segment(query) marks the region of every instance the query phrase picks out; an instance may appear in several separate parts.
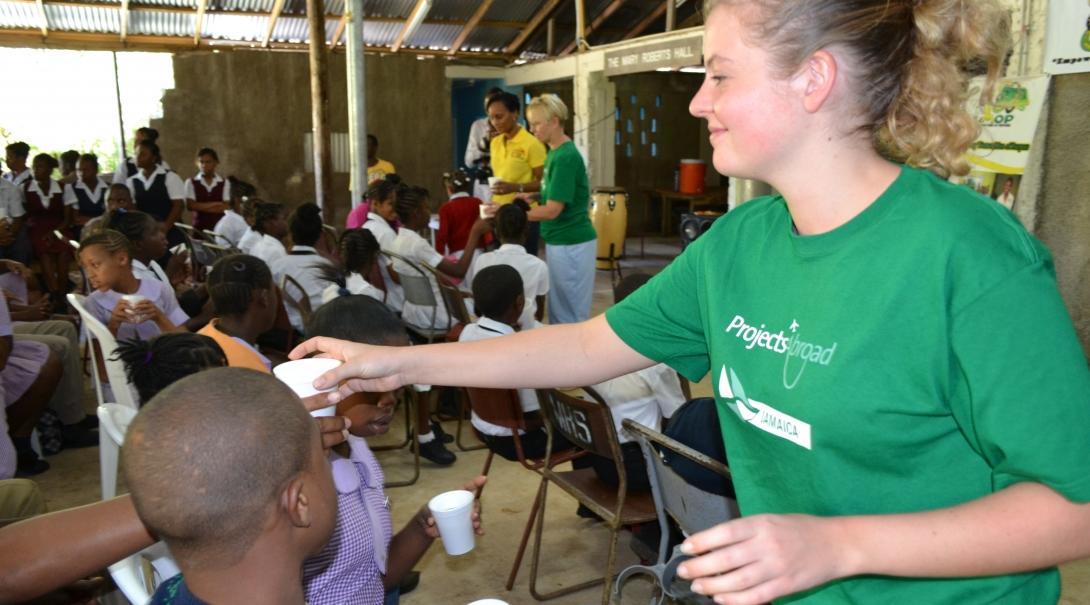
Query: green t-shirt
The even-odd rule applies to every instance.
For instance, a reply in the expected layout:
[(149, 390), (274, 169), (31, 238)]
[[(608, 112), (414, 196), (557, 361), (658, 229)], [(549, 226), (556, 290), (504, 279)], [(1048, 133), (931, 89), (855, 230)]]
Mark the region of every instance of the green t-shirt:
[(584, 243), (596, 239), (596, 233), (588, 215), (589, 193), (589, 183), (584, 162), (573, 142), (568, 141), (554, 149), (550, 150), (546, 158), (541, 185), (541, 199), (543, 204), (548, 201), (556, 201), (564, 204), (564, 209), (556, 219), (541, 222), (541, 238), (549, 245), (571, 245)]
[[(801, 513), (826, 516), (917, 512), (965, 503), (1022, 481), (1040, 482), (1076, 502), (1090, 502), (1090, 371), (1056, 286), (1050, 253), (999, 204), (919, 170), (905, 167), (891, 187), (858, 216), (828, 234), (797, 236), (782, 196), (757, 199), (731, 212), (644, 287), (607, 312), (608, 324), (631, 348), (696, 380), (711, 370), (725, 443), (742, 513)], [(1058, 572), (1051, 569), (1032, 573), (969, 579), (846, 578), (780, 601), (785, 603), (1026, 604), (1056, 603), (1059, 592)]]

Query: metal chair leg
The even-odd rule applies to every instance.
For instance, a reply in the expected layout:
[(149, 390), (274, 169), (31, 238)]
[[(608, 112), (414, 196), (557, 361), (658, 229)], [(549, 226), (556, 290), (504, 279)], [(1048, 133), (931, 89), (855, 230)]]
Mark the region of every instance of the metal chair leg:
[(525, 527), (506, 585), (506, 590), (511, 591), (514, 584), (527, 546), (528, 540), (543, 501), (544, 478), (540, 484)]
[(397, 448), (389, 446), (384, 446), (381, 448), (372, 448), (372, 450), (381, 450), (400, 449), (400, 447), (404, 447), (405, 443), (409, 443), (414, 459), (414, 471), (411, 477), (407, 480), (395, 481), (387, 481), (383, 484), (385, 488), (390, 488), (407, 486), (415, 484), (419, 478), (421, 472), (420, 453), (420, 446), (415, 434), (415, 413), (416, 396), (411, 396), (407, 398), (406, 409), (406, 420), (407, 424), (406, 437), (406, 442)]
[[(545, 601), (595, 586), (603, 582), (604, 578), (598, 578), (574, 585), (558, 589), (548, 593), (538, 593), (536, 585), (540, 555), (540, 551), (545, 514), (547, 489), (547, 479), (543, 479), (540, 507), (538, 511), (537, 524), (531, 562), (531, 572), (529, 590), (534, 599), (541, 601)], [(609, 591), (607, 585), (605, 594), (608, 598)]]

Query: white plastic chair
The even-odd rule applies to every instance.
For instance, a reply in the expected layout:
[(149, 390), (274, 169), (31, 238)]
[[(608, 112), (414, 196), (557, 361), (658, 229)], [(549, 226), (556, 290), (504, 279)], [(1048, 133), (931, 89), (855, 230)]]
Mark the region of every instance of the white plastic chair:
[(117, 476), (119, 453), (128, 427), (138, 412), (134, 409), (114, 403), (105, 403), (98, 406), (97, 411), (100, 428), (100, 473), (102, 497), (104, 500), (113, 498), (116, 494)]
[(84, 296), (76, 294), (68, 294), (67, 298), (72, 307), (76, 309), (81, 318), (83, 327), (87, 332), (89, 340), (98, 342), (105, 368), (106, 375), (113, 392), (111, 397), (107, 396), (97, 371), (92, 373), (96, 389), (96, 396), (100, 405), (104, 403), (116, 403), (135, 409), (139, 409), (139, 404), (128, 381), (123, 362), (111, 359), (117, 347), (116, 339), (104, 325), (87, 310)]

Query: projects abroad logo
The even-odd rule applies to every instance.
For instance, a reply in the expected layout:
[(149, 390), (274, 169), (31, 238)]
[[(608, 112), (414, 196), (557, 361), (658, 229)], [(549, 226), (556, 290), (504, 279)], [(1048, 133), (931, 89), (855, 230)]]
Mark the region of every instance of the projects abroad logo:
[(832, 362), (838, 346), (838, 341), (826, 346), (805, 341), (801, 336), (801, 327), (797, 320), (793, 320), (786, 333), (783, 329), (775, 333), (767, 329), (765, 324), (750, 325), (743, 315), (735, 315), (726, 328), (725, 332), (745, 342), (747, 351), (756, 348), (764, 349), (784, 356), (783, 387), (790, 390), (796, 387), (807, 365), (812, 362), (826, 367)]
[(780, 411), (765, 403), (748, 398), (740, 380), (734, 371), (723, 364), (718, 382), (718, 394), (732, 411), (743, 421), (759, 429), (808, 449), (812, 449), (811, 428), (809, 424)]

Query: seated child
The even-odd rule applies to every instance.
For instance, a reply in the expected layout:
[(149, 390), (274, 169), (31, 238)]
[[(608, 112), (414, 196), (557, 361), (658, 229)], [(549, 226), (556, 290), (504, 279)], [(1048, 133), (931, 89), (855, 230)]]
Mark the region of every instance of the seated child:
[[(131, 192), (125, 184), (121, 183), (115, 183), (109, 186), (106, 199), (106, 213), (118, 210), (132, 211), (136, 209)], [(83, 227), (80, 233), (80, 241), (102, 229), (105, 221), (106, 214), (90, 219)]]
[[(380, 251), (378, 242), (370, 231), (365, 229), (354, 229), (345, 232), (341, 237), (340, 246), (341, 267), (328, 267), (321, 276), (331, 284), (322, 291), (321, 303), (325, 304), (339, 296), (348, 295), (365, 295), (384, 302), (387, 293), (371, 283), (367, 277), (376, 276), (377, 263)], [(381, 283), (381, 276), (377, 274), (378, 283)]]
[[(380, 393), (357, 393), (337, 403), (337, 413), (350, 419), (349, 452), (331, 453), (334, 479), (338, 494), (338, 517), (333, 536), (322, 553), (307, 560), (304, 569), (307, 602), (311, 605), (342, 603), (381, 604), (388, 591), (396, 590), (402, 579), (422, 557), (438, 535), (425, 503), (414, 517), (395, 536), (383, 489), (384, 480), (381, 468), (363, 438), (387, 433), (393, 418), (397, 398), (394, 392)], [(403, 323), (381, 302), (365, 296), (344, 296), (333, 300), (316, 311), (308, 324), (308, 335), (339, 338), (359, 343), (387, 346), (405, 346), (409, 344)], [(462, 488), (472, 491), (484, 484), (485, 478), (480, 476)], [(479, 516), (475, 515), (474, 523), (479, 532)]]
[[(439, 207), (439, 227), (435, 235), (435, 249), (445, 256), (451, 255), (461, 257), (473, 225), (479, 217), (479, 207), (483, 201), (471, 195), (473, 180), (463, 171), (459, 170), (444, 175), (444, 182), (449, 200)], [(482, 248), (486, 242), (482, 240)]]
[(245, 198), (252, 194), (253, 187), (230, 176), (228, 179), (230, 195), (229, 204), (222, 217), (215, 225), (213, 231), (217, 237), (217, 244), (237, 247), (246, 233), (249, 229), (249, 225), (244, 218), (242, 208)]
[(242, 216), (247, 224), (247, 228), (237, 243), (237, 248), (243, 253), (250, 254), (253, 248), (261, 238), (261, 234), (256, 231), (253, 226), (257, 207), (259, 204), (266, 203), (261, 199), (256, 197), (252, 197), (243, 202), (242, 208)]
[(180, 379), (206, 369), (227, 366), (227, 357), (215, 340), (203, 335), (186, 332), (161, 334), (149, 340), (121, 340), (114, 355), (123, 362), (129, 382), (136, 388), (141, 406), (148, 402), (161, 391)]
[(273, 329), (282, 304), (268, 267), (259, 259), (250, 255), (237, 254), (220, 258), (213, 266), (208, 276), (207, 285), (215, 311), (215, 318), (198, 332), (215, 340), (225, 353), (229, 366), (249, 368), (267, 373), (271, 371), (271, 361), (258, 350), (258, 338)]
[[(406, 187), (397, 175), (390, 175), (370, 188), (368, 195), (369, 199), (367, 217), (361, 228), (370, 231), (374, 236), (382, 251), (392, 251), (397, 234), (397, 216), (395, 205), (398, 190)], [(380, 265), (380, 271), (387, 295), (386, 303), (397, 312), (401, 312), (404, 301), (403, 291), (396, 278), (396, 270), (384, 260)]]
[(138, 279), (154, 279), (171, 286), (172, 290), (184, 279), (184, 255), (172, 255), (169, 264), (170, 272), (175, 273), (173, 279), (169, 274), (158, 262), (167, 253), (167, 239), (157, 221), (150, 215), (143, 212), (135, 211), (111, 211), (105, 215), (103, 227), (119, 232), (129, 240), (132, 252), (131, 265), (134, 276)]
[[(164, 332), (185, 331), (184, 325), (189, 318), (179, 306), (169, 285), (153, 279), (139, 279), (134, 276), (131, 265), (131, 243), (120, 233), (108, 228), (85, 239), (81, 244), (79, 257), (94, 291), (86, 299), (87, 310), (107, 327), (114, 336), (120, 339), (142, 338), (147, 339)], [(133, 305), (123, 297), (137, 295), (143, 298)]]
[(183, 574), (161, 583), (151, 601), (155, 605), (191, 603), (304, 603), (302, 572), (304, 559), (319, 552), (329, 540), (336, 518), (337, 501), (330, 469), (316, 424), (290, 389), (270, 376), (243, 368), (215, 368), (184, 378), (164, 390), (143, 408), (129, 427), (122, 453), (122, 468), (137, 514), (150, 531), (165, 541)]
[[(269, 265), (275, 283), (281, 285), (285, 276), (291, 276), (302, 289), (301, 293), (292, 283), (282, 286), (284, 294), (298, 300), (306, 298), (312, 310), (318, 308), (321, 304), (325, 281), (322, 277), (324, 271), (334, 267), (333, 263), (319, 254), (315, 247), (323, 235), (323, 222), (320, 209), (316, 204), (307, 203), (299, 206), (292, 212), (289, 222), (289, 227), (293, 244), (289, 253), (274, 260)], [(303, 332), (305, 328), (301, 314), (295, 306), (288, 304), (287, 311), (290, 322), (296, 330)]]
[[(456, 263), (446, 259), (419, 233), (427, 229), (430, 218), (430, 207), (427, 190), (419, 187), (406, 187), (398, 190), (395, 207), (402, 225), (392, 246), (392, 251), (414, 263), (431, 267), (452, 278), (464, 278), (482, 235), (490, 230), (490, 222), (477, 217), (465, 246), (463, 256)], [(402, 311), (402, 317), (409, 325), (424, 328), (448, 329), (450, 322), (438, 284), (429, 272), (427, 277), (438, 305), (434, 307), (427, 307), (405, 302)], [(398, 275), (420, 275), (417, 271), (398, 258), (394, 260), (394, 268)]]
[(263, 202), (255, 205), (254, 214), (253, 230), (260, 236), (252, 245), (249, 251), (243, 251), (264, 260), (270, 266), (278, 259), (287, 255), (287, 251), (282, 242), (288, 231), (287, 223), (284, 217), (284, 208), (282, 204)]
[(524, 288), (525, 304), (519, 322), (523, 329), (532, 329), (544, 316), (546, 294), (549, 289), (549, 272), (547, 264), (539, 258), (526, 252), (524, 245), (528, 232), (528, 224), (527, 213), (520, 199), (512, 203), (500, 207), (495, 216), (495, 229), (501, 243), (500, 248), (494, 251), (482, 253), (475, 258), (466, 277), (466, 282), (471, 283), (475, 273), (487, 267), (499, 264), (505, 264), (514, 267), (520, 274)]
[[(637, 442), (622, 429), (622, 420), (629, 418), (655, 430), (661, 430), (663, 419), (668, 419), (686, 402), (677, 373), (663, 363), (592, 386), (610, 407), (619, 439), (624, 462), (629, 490), (646, 491), (650, 489), (644, 459)], [(620, 281), (614, 289), (615, 303), (620, 302), (650, 279), (647, 274), (630, 274)], [(611, 485), (617, 485), (616, 469), (613, 462), (597, 456), (589, 455), (599, 479)]]
[(0, 383), (1, 407), (0, 420), (0, 479), (37, 475), (50, 469), (49, 463), (40, 459), (31, 447), (30, 437), (40, 416), (45, 409), (60, 379), (62, 368), (59, 358), (45, 344), (28, 341), (14, 341), (12, 326), (5, 297), (0, 295)]
[[(478, 320), (464, 327), (458, 341), (475, 341), (511, 334), (521, 329), (519, 322), (525, 301), (523, 284), (519, 272), (509, 265), (501, 264), (483, 268), (473, 280), (473, 302)], [(471, 416), (471, 422), (481, 440), (494, 452), (509, 460), (518, 460), (511, 429), (489, 424), (473, 412)], [(543, 426), (528, 432), (520, 432), (520, 439), (526, 458), (542, 458), (545, 454), (547, 434)], [(518, 393), (524, 415), (530, 422), (540, 418), (539, 403), (534, 389), (519, 389)], [(558, 432), (555, 436), (554, 451), (571, 448), (569, 444)]]

